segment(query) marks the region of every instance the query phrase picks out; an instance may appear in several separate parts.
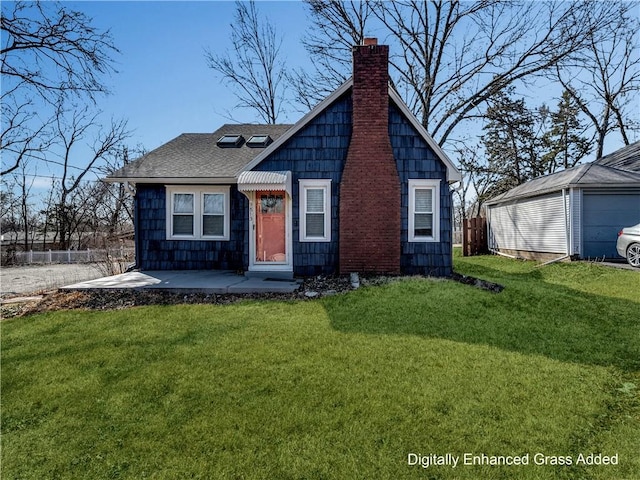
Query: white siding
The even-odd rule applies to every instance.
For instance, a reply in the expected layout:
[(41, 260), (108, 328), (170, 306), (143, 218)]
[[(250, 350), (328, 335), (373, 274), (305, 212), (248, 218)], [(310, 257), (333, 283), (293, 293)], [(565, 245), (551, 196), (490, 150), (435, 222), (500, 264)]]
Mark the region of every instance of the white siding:
[(567, 243), (567, 223), (565, 223), (566, 213), (565, 208), (569, 209), (569, 197), (564, 203), (561, 191), (556, 193), (514, 201), (505, 204), (489, 206), (488, 213), (489, 247), (496, 250), (503, 249), (555, 253), (566, 253)]

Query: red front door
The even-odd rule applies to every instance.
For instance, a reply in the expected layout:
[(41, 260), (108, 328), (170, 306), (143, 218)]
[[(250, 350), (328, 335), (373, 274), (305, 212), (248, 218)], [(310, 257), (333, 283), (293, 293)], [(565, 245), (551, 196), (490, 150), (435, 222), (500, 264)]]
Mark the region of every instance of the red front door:
[(286, 217), (285, 192), (281, 191), (257, 191), (256, 196), (256, 262), (286, 263)]

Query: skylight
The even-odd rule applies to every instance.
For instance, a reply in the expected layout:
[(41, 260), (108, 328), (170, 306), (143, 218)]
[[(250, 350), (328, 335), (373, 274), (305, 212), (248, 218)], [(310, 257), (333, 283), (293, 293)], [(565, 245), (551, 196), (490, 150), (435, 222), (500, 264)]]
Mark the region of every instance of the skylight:
[(232, 148), (236, 147), (236, 148), (241, 146), (245, 138), (241, 135), (224, 135), (218, 139), (217, 144), (220, 147), (228, 147)]
[(271, 137), (268, 135), (252, 135), (247, 142), (247, 146), (252, 147), (265, 147), (269, 145), (272, 141)]

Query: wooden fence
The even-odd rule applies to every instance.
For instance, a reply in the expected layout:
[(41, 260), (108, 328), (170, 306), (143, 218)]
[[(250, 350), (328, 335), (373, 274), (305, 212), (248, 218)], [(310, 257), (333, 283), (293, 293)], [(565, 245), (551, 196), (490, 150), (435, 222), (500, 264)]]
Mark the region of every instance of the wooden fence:
[(463, 219), (463, 256), (471, 256), (488, 253), (487, 232), (487, 227), (486, 218), (482, 217), (477, 217), (469, 219)]

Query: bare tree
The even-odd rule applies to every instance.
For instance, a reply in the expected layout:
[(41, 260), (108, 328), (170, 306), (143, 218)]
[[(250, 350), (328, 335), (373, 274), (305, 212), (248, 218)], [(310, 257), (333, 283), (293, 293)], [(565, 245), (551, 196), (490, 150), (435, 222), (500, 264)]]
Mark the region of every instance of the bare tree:
[(299, 69), (292, 72), (287, 78), (294, 91), (295, 100), (308, 111), (347, 79), (351, 73), (351, 52), (353, 46), (362, 44), (368, 24), (373, 15), (370, 7), (371, 1), (306, 0), (312, 24), (302, 44), (314, 60), (314, 71), (309, 73)]
[[(96, 210), (96, 213), (99, 218), (99, 222), (102, 226), (106, 227), (108, 235), (113, 235), (127, 229), (132, 229), (134, 220), (133, 207), (133, 199), (123, 183), (108, 183), (100, 181), (95, 186), (94, 198), (100, 198), (99, 205)], [(144, 148), (140, 146), (133, 148), (122, 144), (116, 151), (99, 170), (102, 177), (106, 176), (118, 169), (128, 164), (134, 159), (144, 155), (146, 152)]]
[(18, 216), (19, 204), (19, 200), (14, 192), (14, 181), (9, 182), (7, 177), (2, 177), (0, 180), (0, 234), (13, 233), (17, 233), (19, 226)]
[(2, 130), (0, 134), (0, 151), (2, 151), (2, 168), (0, 168), (0, 175), (7, 175), (29, 160), (43, 161), (45, 157), (44, 153), (50, 144), (49, 130), (52, 118), (40, 118), (34, 108), (33, 102), (29, 100), (18, 101), (14, 96), (15, 89), (1, 93), (0, 100), (2, 107)]
[(28, 175), (26, 163), (22, 163), (20, 167), (20, 174), (14, 174), (15, 182), (20, 189), (19, 199), (20, 203), (19, 217), (20, 221), (21, 232), (23, 236), (22, 246), (24, 251), (29, 250), (33, 243), (35, 231), (35, 217), (30, 199), (31, 195), (31, 189), (35, 180), (35, 176)]
[(395, 2), (381, 2), (375, 12), (400, 45), (400, 54), (392, 58), (392, 64), (398, 76), (397, 87), (404, 89), (410, 106), (433, 136), (443, 144), (459, 123), (478, 114), (478, 108), (494, 95), (519, 81), (529, 81), (552, 68), (572, 53), (584, 49), (588, 32), (600, 31), (616, 21), (616, 12), (611, 4), (594, 2), (531, 2), (522, 4), (495, 0), (485, 0), (473, 2), (424, 2), (411, 0)]
[[(472, 198), (476, 198), (472, 195), (473, 179), (473, 172), (460, 168), (461, 180), (457, 188), (453, 189), (454, 211), (454, 230), (461, 231), (465, 221), (469, 216), (473, 216)], [(455, 150), (456, 156), (459, 157), (458, 164), (460, 165), (465, 159), (470, 158), (475, 154), (475, 150), (470, 148), (468, 141), (462, 142), (459, 147)]]
[[(626, 146), (631, 142), (631, 132), (639, 130), (638, 105), (638, 93), (640, 89), (640, 56), (638, 52), (637, 33), (640, 26), (637, 2), (616, 2), (618, 21), (608, 25), (603, 29), (592, 28), (587, 35), (587, 47), (582, 51), (576, 51), (567, 61), (571, 68), (563, 68), (559, 64), (555, 71), (555, 76), (590, 121), (595, 130), (596, 154), (598, 158), (603, 155), (605, 140), (610, 133), (617, 131)], [(588, 26), (596, 23), (598, 19), (588, 19)]]
[(117, 52), (109, 32), (102, 32), (91, 25), (91, 19), (81, 12), (70, 10), (58, 3), (17, 1), (13, 5), (13, 10), (9, 11), (9, 5), (2, 9), (1, 28), (6, 39), (0, 50), (0, 57), (2, 61), (1, 72), (5, 80), (12, 79), (12, 85), (29, 85), (31, 92), (37, 92), (43, 99), (48, 100), (54, 91), (54, 99), (60, 94), (87, 94), (92, 97), (98, 93), (106, 93), (106, 88), (100, 78), (102, 74), (114, 71), (111, 55)]
[[(371, 29), (380, 24), (386, 41), (394, 46), (390, 60), (392, 79), (408, 105), (431, 134), (441, 143), (447, 141), (458, 125), (466, 120), (482, 116), (487, 100), (509, 86), (521, 82), (527, 82), (547, 72), (573, 52), (584, 50), (589, 31), (601, 31), (618, 20), (614, 4), (597, 2), (557, 2), (553, 1), (523, 2), (496, 0), (480, 0), (472, 2), (444, 1), (397, 0), (393, 2), (377, 1), (367, 4), (375, 20), (369, 15), (363, 29)], [(341, 41), (349, 36), (353, 26), (335, 15), (335, 9), (315, 9), (312, 20), (325, 38), (325, 50), (309, 50), (311, 54), (332, 60), (331, 55), (338, 56), (345, 51)], [(355, 6), (346, 2), (335, 2), (350, 11), (350, 17), (356, 16)], [(332, 25), (332, 29), (321, 29), (322, 22)]]
[(283, 111), (283, 102), (285, 98), (285, 68), (281, 53), (282, 38), (277, 35), (274, 25), (267, 21), (262, 22), (254, 1), (247, 2), (237, 1), (234, 21), (231, 26), (232, 51), (221, 55), (214, 53), (210, 49), (206, 50), (205, 55), (209, 67), (220, 74), (225, 82), (232, 87), (239, 102), (237, 107), (253, 109), (263, 121), (274, 125)]
[(1, 72), (3, 78), (2, 109), (2, 129), (0, 147), (3, 153), (2, 175), (17, 169), (22, 161), (33, 158), (39, 161), (47, 161), (42, 153), (47, 147), (49, 128), (54, 118), (55, 107), (61, 96), (81, 98), (93, 101), (98, 94), (106, 93), (107, 89), (102, 80), (103, 75), (114, 71), (112, 56), (118, 52), (112, 41), (110, 33), (101, 31), (91, 25), (91, 19), (84, 14), (53, 2), (3, 2), (0, 23), (3, 40), (0, 50)]
[[(60, 159), (59, 163), (62, 167), (62, 176), (60, 180), (56, 208), (56, 215), (57, 231), (61, 248), (68, 248), (70, 236), (78, 222), (78, 214), (83, 211), (77, 202), (72, 202), (75, 192), (83, 187), (89, 173), (94, 171), (96, 166), (110, 156), (114, 154), (130, 134), (127, 130), (127, 125), (125, 121), (114, 121), (106, 128), (100, 127), (98, 119), (100, 113), (90, 113), (88, 107), (66, 113), (60, 105), (55, 121), (56, 137), (61, 149)], [(89, 151), (88, 155), (81, 165), (77, 165), (75, 153), (81, 143), (89, 140)]]
[[(54, 241), (62, 248), (84, 248), (98, 244), (103, 245), (114, 235), (133, 230), (133, 200), (122, 184), (113, 184), (86, 178), (73, 187), (65, 185), (59, 180), (55, 181), (46, 203), (47, 207), (45, 212), (47, 219), (46, 228), (54, 231)], [(103, 154), (100, 166), (94, 170), (102, 176), (129, 162), (129, 146), (118, 144)]]
[(462, 218), (473, 217), (481, 215), (483, 203), (493, 196), (492, 191), (499, 177), (498, 173), (491, 168), (488, 163), (486, 157), (482, 155), (480, 145), (472, 145), (468, 139), (457, 143), (455, 150), (457, 159), (463, 178), (460, 188), (457, 191), (457, 195), (461, 203), (462, 212)]
[(51, 187), (48, 191), (46, 197), (43, 202), (43, 209), (39, 212), (42, 219), (42, 248), (44, 249), (46, 245), (48, 237), (52, 229), (56, 232), (55, 211), (55, 207), (58, 188), (57, 186), (59, 182), (54, 178), (52, 178)]

